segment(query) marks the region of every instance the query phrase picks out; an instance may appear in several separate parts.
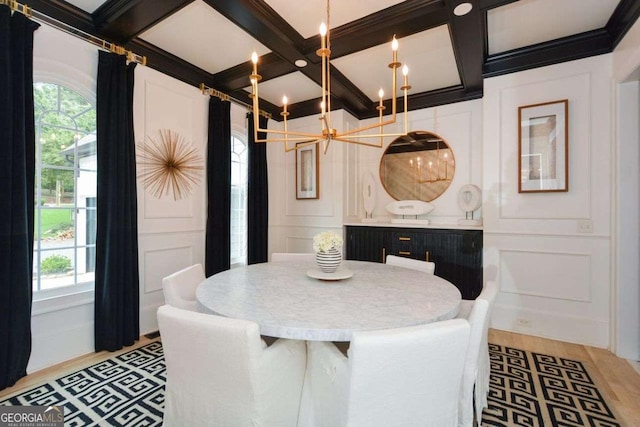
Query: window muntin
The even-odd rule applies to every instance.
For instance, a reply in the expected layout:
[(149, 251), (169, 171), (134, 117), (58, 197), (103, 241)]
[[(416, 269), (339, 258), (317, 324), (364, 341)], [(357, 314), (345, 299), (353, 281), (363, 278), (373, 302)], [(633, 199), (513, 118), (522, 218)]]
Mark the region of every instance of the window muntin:
[(230, 264), (246, 264), (247, 250), (247, 177), (248, 172), (247, 165), (248, 154), (246, 141), (243, 137), (233, 134), (231, 148), (231, 219), (230, 223), (231, 227), (230, 260)]
[(94, 106), (79, 94), (63, 86), (50, 83), (36, 82), (34, 86), (34, 112), (36, 136), (36, 158), (34, 230), (34, 255), (33, 282), (34, 300), (91, 289), (94, 281), (95, 260), (96, 194), (96, 112)]

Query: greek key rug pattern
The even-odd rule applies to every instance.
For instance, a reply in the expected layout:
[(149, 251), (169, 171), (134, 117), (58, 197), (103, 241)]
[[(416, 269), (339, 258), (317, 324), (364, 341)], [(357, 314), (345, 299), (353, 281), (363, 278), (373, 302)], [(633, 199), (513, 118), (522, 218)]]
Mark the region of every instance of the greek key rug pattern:
[[(620, 426), (581, 362), (490, 344), (491, 380), (489, 396), (489, 407), (484, 411), (482, 425), (488, 427), (499, 426), (562, 427), (585, 426), (599, 427)], [(62, 405), (65, 410), (65, 426), (161, 426), (164, 406), (164, 387), (166, 380), (166, 372), (161, 341), (155, 341), (141, 347), (23, 392), (4, 401), (0, 401), (0, 405)]]
[(581, 362), (497, 345), (489, 344), (491, 366), (490, 389), (488, 400), (489, 407), (483, 411), (482, 426), (521, 426), (534, 427), (557, 426), (567, 427), (580, 426), (606, 427), (620, 426), (616, 419)]
[(42, 385), (0, 402), (0, 405), (36, 405), (40, 406), (63, 405), (65, 412), (65, 426), (161, 426), (164, 406), (164, 387), (166, 380), (166, 372), (161, 341), (156, 341), (139, 348), (109, 359)]

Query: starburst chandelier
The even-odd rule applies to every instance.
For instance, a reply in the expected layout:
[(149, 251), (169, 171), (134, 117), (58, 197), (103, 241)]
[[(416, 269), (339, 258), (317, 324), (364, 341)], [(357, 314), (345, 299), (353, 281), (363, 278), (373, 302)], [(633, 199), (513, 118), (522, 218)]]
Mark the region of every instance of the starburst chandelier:
[[(332, 127), (331, 112), (331, 67), (330, 63), (331, 51), (330, 30), (329, 26), (330, 10), (329, 0), (327, 0), (326, 14), (328, 22), (320, 24), (321, 47), (315, 52), (321, 58), (322, 80), (322, 87), (320, 107), (320, 116), (321, 128), (319, 133), (296, 132), (288, 130), (287, 123), (287, 118), (290, 114), (287, 109), (288, 100), (285, 94), (282, 99), (283, 109), (280, 114), (283, 118), (283, 130), (265, 129), (259, 128), (259, 107), (258, 82), (263, 78), (258, 73), (258, 54), (254, 51), (251, 57), (253, 72), (249, 77), (252, 89), (251, 93), (254, 122), (255, 141), (259, 143), (284, 142), (286, 152), (298, 149), (313, 144), (323, 143), (323, 150), (325, 154), (332, 140), (381, 148), (383, 143), (383, 138), (390, 136), (403, 136), (407, 134), (407, 93), (411, 87), (408, 83), (408, 68), (405, 64), (402, 68), (404, 80), (401, 88), (404, 98), (404, 133), (384, 133), (384, 126), (396, 123), (397, 105), (396, 97), (397, 91), (397, 71), (402, 65), (398, 60), (398, 42), (394, 36), (391, 44), (392, 52), (392, 62), (388, 64), (392, 74), (391, 107), (391, 116), (387, 121), (383, 121), (383, 113), (386, 108), (383, 104), (384, 90), (380, 89), (379, 94), (379, 103), (377, 107), (379, 119), (377, 123), (346, 131), (339, 131)], [(277, 135), (277, 137), (258, 139), (258, 131)], [(362, 134), (373, 129), (378, 129), (376, 133)]]

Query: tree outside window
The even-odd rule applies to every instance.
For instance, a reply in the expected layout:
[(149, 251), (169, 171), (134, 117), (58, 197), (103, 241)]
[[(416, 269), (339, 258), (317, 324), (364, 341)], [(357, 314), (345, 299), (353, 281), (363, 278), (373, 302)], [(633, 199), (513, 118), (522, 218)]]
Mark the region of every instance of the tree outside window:
[(46, 292), (70, 286), (92, 285), (94, 280), (95, 250), (96, 164), (96, 108), (78, 93), (57, 84), (38, 82), (34, 84), (34, 96), (36, 135), (36, 152), (34, 248), (33, 292)]

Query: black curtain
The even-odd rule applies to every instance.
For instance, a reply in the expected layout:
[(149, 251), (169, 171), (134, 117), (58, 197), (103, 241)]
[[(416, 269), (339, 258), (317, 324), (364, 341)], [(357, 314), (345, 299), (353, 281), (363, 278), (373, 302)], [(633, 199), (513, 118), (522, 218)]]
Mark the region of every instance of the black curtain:
[[(254, 118), (253, 113), (248, 113), (248, 137), (248, 205), (248, 247), (247, 264), (263, 263), (268, 261), (268, 192), (267, 169), (266, 143), (255, 143), (254, 132)], [(268, 121), (267, 117), (259, 116), (259, 128), (266, 129)], [(258, 139), (266, 139), (266, 133), (258, 132)]]
[(230, 113), (230, 103), (211, 96), (209, 104), (208, 139), (207, 169), (208, 199), (206, 235), (205, 266), (205, 273), (207, 277), (230, 268), (230, 234), (231, 188), (231, 136)]
[(97, 210), (95, 293), (95, 349), (113, 351), (134, 343), (139, 337), (139, 280), (135, 149), (133, 126), (133, 92), (135, 63), (127, 65), (125, 56), (99, 51), (97, 90)]
[(40, 26), (19, 13), (12, 14), (8, 6), (0, 6), (0, 165), (0, 284), (0, 390), (13, 385), (17, 380), (26, 375), (26, 369), (31, 351), (31, 319), (34, 213), (35, 141), (33, 87), (33, 33)]

